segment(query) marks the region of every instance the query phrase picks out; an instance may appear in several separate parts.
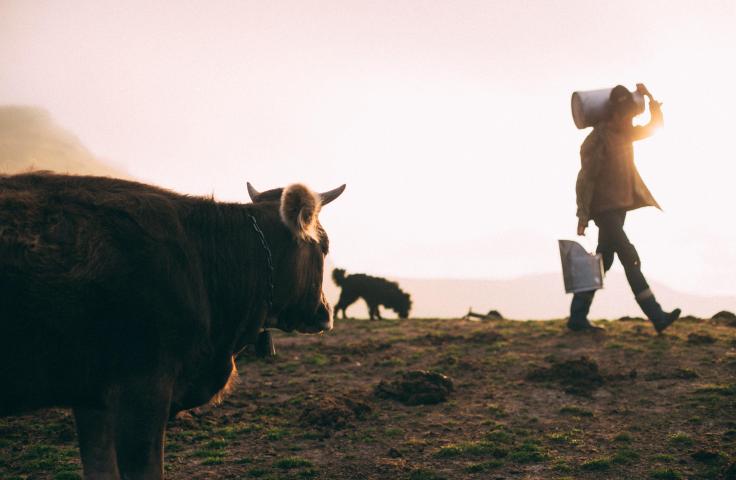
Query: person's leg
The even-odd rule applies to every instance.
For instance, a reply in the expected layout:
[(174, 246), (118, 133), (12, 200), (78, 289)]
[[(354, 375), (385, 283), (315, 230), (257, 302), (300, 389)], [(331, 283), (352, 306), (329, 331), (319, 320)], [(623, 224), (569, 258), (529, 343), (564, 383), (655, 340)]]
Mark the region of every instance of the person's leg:
[(591, 324), (587, 318), (595, 292), (595, 290), (591, 291), (574, 293), (570, 307), (570, 316), (567, 325), (569, 329), (574, 331), (595, 330), (600, 330), (602, 329)]
[(622, 212), (607, 217), (607, 235), (624, 268), (628, 282), (639, 306), (655, 327), (658, 333), (663, 331), (679, 317), (681, 311), (677, 309), (670, 313), (664, 312), (654, 296), (641, 270), (641, 263), (640, 258), (633, 244), (632, 245), (623, 229), (626, 213)]
[(615, 245), (612, 237), (618, 223), (616, 212), (606, 212), (596, 217), (594, 221), (599, 230), (598, 233), (598, 244), (596, 249), (596, 253), (601, 254), (603, 262), (604, 272), (608, 272), (613, 264), (615, 251)]
[[(591, 324), (587, 317), (595, 295), (595, 290), (590, 291), (574, 293), (570, 308), (570, 317), (568, 323), (568, 328), (575, 331), (588, 330), (603, 330)], [(598, 244), (596, 252), (602, 255), (604, 271), (608, 271), (611, 267), (614, 257), (614, 250), (609, 239), (611, 227), (609, 227), (610, 220), (607, 220), (607, 214), (602, 214), (599, 218), (593, 219), (599, 229), (598, 236)]]

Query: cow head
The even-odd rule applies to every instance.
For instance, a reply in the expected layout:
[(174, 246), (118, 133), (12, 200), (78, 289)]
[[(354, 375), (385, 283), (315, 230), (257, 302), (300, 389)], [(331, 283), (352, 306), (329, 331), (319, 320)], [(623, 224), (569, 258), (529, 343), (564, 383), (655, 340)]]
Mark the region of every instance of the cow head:
[(268, 204), (278, 212), (280, 226), (269, 241), (273, 241), (274, 270), (273, 275), (274, 290), (272, 310), (265, 326), (277, 328), (286, 331), (297, 331), (305, 333), (315, 333), (331, 329), (333, 324), (331, 308), (325, 298), (322, 288), (324, 261), (329, 248), (329, 241), (326, 233), (320, 224), (318, 216), (321, 208), (336, 199), (345, 190), (345, 185), (325, 193), (314, 193), (302, 184), (295, 184), (285, 188), (259, 192), (248, 182), (248, 193), (254, 204)]

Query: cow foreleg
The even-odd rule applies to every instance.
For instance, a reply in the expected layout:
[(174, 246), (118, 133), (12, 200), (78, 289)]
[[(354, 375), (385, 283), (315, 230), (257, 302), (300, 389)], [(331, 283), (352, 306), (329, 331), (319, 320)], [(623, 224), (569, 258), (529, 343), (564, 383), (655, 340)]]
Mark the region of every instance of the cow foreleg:
[(119, 480), (117, 461), (115, 450), (115, 433), (113, 416), (110, 410), (106, 409), (78, 408), (73, 409), (78, 436), (81, 461), (82, 459), (84, 478), (90, 480)]
[(150, 378), (149, 382), (143, 382), (139, 385), (129, 385), (121, 391), (116, 418), (116, 440), (117, 460), (122, 480), (159, 480), (163, 478), (163, 447), (165, 426), (168, 418), (170, 405), (170, 389), (160, 380)]

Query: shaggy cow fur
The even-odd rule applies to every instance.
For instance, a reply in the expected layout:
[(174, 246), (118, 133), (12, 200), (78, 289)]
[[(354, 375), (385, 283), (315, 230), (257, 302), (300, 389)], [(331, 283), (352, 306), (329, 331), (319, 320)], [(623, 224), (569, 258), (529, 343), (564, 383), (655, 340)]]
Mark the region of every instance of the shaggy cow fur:
[(407, 318), (411, 308), (411, 300), (410, 295), (401, 290), (397, 283), (382, 278), (361, 274), (346, 275), (345, 269), (334, 269), (332, 275), (334, 281), (342, 290), (339, 300), (333, 309), (335, 318), (340, 310), (346, 318), (346, 308), (362, 297), (365, 301), (368, 307), (370, 319), (382, 319), (379, 309), (380, 305), (395, 311), (400, 318)]
[(259, 193), (249, 184), (250, 204), (222, 203), (207, 198), (191, 197), (144, 184), (107, 178), (36, 173), (13, 176), (0, 175), (0, 417), (49, 406), (72, 407), (75, 417), (85, 479), (163, 479), (163, 441), (167, 418), (220, 397), (235, 377), (235, 356), (247, 346), (255, 343), (263, 327), (314, 333), (332, 328), (331, 310), (322, 291), (324, 257), (328, 251), (328, 238), (318, 219), (319, 209), (340, 195), (344, 187), (318, 195), (300, 184)]

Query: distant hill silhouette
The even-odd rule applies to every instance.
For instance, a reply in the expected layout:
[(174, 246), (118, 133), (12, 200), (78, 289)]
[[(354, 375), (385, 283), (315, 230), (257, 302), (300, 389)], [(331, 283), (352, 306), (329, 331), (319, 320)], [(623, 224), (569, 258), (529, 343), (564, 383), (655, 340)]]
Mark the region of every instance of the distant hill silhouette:
[[(463, 316), (471, 305), (475, 312), (486, 312), (494, 308), (507, 318), (520, 319), (546, 319), (567, 317), (571, 296), (564, 293), (562, 274), (548, 273), (501, 280), (447, 279), (418, 279), (394, 277), (388, 278), (399, 282), (404, 290), (412, 295), (413, 302), (412, 317), (423, 318), (455, 318)], [(623, 272), (613, 271), (607, 276), (604, 290), (599, 291), (591, 311), (591, 318), (604, 318), (613, 319), (625, 316), (643, 316), (634, 300)], [(721, 310), (736, 311), (736, 297), (710, 297), (678, 292), (654, 281), (651, 287), (665, 308), (681, 307), (684, 313), (708, 318)], [(339, 291), (326, 274), (324, 291), (328, 299), (334, 303), (339, 295)], [(351, 307), (350, 315), (354, 317), (368, 317), (365, 305), (360, 301)], [(387, 312), (387, 317), (393, 317), (392, 312)]]
[(111, 167), (100, 161), (85, 147), (76, 136), (55, 123), (48, 112), (40, 108), (24, 106), (0, 106), (0, 173), (18, 173), (33, 170), (50, 170), (62, 173), (108, 176), (122, 178), (128, 178), (123, 172)]

